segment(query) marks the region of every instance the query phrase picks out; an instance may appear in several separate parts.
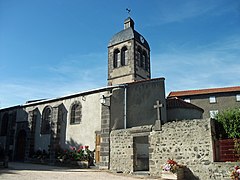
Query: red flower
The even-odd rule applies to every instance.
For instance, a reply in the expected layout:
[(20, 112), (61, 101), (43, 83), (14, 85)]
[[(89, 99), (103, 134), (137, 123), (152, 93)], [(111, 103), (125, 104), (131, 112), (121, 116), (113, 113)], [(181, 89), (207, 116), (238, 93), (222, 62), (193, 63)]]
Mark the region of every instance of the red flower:
[(174, 160), (170, 159), (166, 162), (169, 164), (176, 165), (177, 164)]
[(90, 146), (85, 146), (85, 149), (88, 149), (89, 147)]

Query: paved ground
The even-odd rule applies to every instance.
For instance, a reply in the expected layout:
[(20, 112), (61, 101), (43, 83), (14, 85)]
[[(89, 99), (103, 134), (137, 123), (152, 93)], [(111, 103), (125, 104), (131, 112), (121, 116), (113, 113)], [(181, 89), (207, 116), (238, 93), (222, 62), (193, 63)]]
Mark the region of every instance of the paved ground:
[(90, 169), (72, 169), (61, 167), (42, 165), (33, 164), (27, 163), (16, 163), (10, 162), (9, 164), (9, 168), (6, 168), (0, 167), (0, 179), (3, 180), (41, 180), (48, 180), (52, 179), (59, 180), (132, 180), (141, 179), (148, 180), (152, 180), (155, 178), (151, 178), (143, 176), (134, 176), (119, 174), (115, 174), (105, 171), (96, 170)]

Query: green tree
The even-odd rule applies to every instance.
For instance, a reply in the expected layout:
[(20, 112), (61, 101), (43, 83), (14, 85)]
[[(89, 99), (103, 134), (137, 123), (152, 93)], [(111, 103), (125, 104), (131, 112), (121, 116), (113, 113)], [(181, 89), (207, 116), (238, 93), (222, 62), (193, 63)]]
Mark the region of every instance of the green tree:
[(233, 109), (229, 109), (221, 112), (216, 115), (216, 120), (223, 125), (223, 127), (228, 136), (228, 138), (233, 138), (234, 140), (234, 148), (238, 157), (240, 154), (240, 141), (236, 138), (240, 138), (240, 110), (239, 108), (235, 108)]
[(233, 108), (235, 109), (231, 109), (225, 110), (221, 112), (216, 115), (216, 120), (223, 125), (223, 127), (226, 132), (228, 136), (228, 138), (240, 138), (240, 109), (238, 108)]

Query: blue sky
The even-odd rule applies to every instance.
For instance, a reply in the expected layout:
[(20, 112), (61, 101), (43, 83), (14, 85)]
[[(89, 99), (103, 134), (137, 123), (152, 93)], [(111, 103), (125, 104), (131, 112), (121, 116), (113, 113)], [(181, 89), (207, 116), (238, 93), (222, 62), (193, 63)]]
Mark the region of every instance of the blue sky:
[(107, 45), (113, 35), (123, 29), (123, 22), (128, 16), (126, 11), (127, 7), (131, 9), (131, 16), (134, 20), (136, 30), (143, 35), (150, 45), (151, 51), (151, 66), (152, 78), (165, 77), (166, 95), (171, 91), (193, 89), (232, 86), (240, 86), (240, 0), (234, 0), (117, 0), (41, 0), (0, 0), (0, 108), (21, 104), (33, 99), (53, 98), (87, 90), (107, 86)]

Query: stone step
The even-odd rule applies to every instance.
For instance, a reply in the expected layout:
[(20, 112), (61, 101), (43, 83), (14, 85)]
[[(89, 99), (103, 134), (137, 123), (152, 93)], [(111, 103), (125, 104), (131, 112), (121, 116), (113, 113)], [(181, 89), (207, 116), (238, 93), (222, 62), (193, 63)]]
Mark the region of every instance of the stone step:
[(149, 171), (136, 171), (132, 173), (133, 175), (142, 176), (150, 176), (150, 175)]

